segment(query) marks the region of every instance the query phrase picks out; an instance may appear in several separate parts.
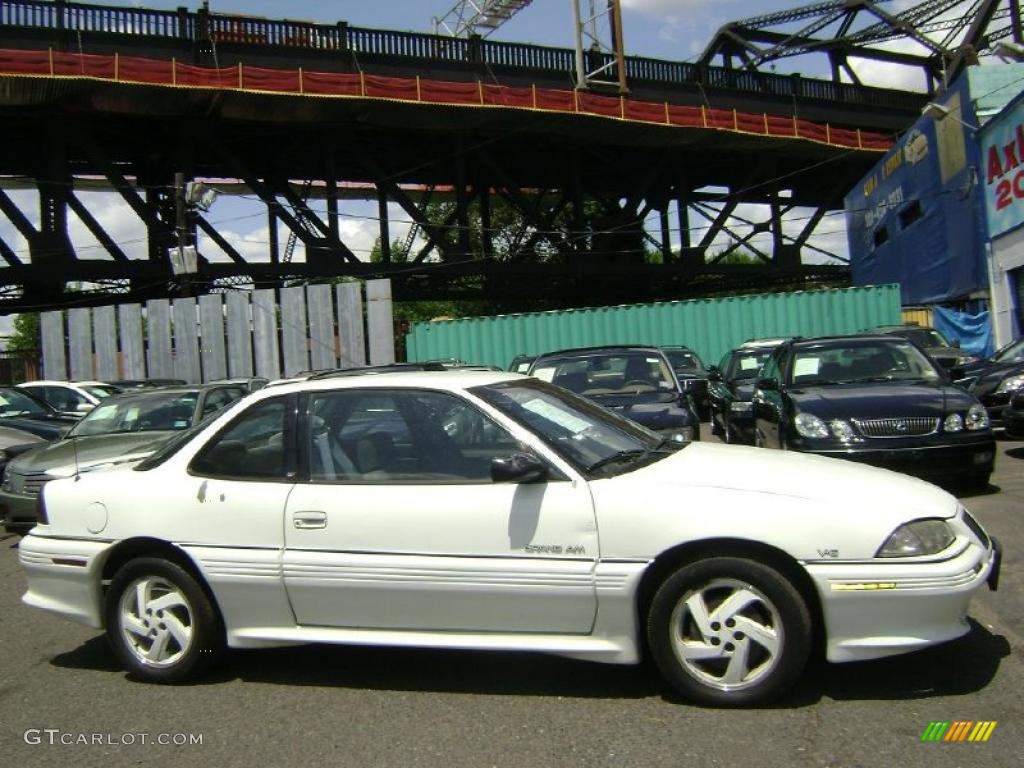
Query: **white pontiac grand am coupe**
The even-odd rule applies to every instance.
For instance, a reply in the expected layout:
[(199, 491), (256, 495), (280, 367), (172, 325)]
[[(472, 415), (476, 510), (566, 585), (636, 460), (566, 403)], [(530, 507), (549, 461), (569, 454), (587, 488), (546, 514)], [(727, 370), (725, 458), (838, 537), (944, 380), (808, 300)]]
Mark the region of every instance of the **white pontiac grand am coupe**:
[(780, 695), (800, 676), (817, 637), (833, 663), (906, 653), (967, 633), (966, 610), (975, 591), (998, 583), (999, 548), (955, 498), (925, 482), (851, 462), (732, 446), (676, 443), (552, 385), (514, 374), (449, 370), (322, 378), (261, 390), (180, 436), (140, 463), (111, 467), (48, 483), (40, 497), (39, 524), (20, 543), (20, 558), (29, 579), (24, 602), (105, 631), (121, 663), (140, 679), (173, 683), (194, 675), (224, 650), (313, 642), (534, 651), (614, 663), (634, 663), (649, 652), (670, 685), (694, 701), (714, 705), (747, 705)]

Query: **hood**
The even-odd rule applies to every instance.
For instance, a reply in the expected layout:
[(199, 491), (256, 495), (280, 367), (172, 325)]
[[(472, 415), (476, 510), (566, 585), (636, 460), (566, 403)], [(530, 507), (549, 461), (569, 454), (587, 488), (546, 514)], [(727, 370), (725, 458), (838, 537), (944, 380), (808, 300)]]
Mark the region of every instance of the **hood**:
[(0, 448), (5, 450), (12, 447), (38, 443), (42, 441), (41, 437), (29, 432), (7, 426), (0, 426)]
[(1018, 362), (1006, 362), (993, 364), (981, 370), (976, 381), (972, 386), (972, 392), (986, 393), (997, 388), (1004, 378), (1024, 374), (1024, 363)]
[(58, 475), (73, 471), (76, 466), (80, 469), (128, 456), (140, 457), (154, 451), (175, 432), (161, 431), (85, 436), (72, 439), (65, 439), (28, 451), (11, 462), (12, 471), (27, 474), (47, 472)]
[(36, 435), (47, 440), (53, 440), (62, 437), (67, 430), (76, 423), (76, 419), (67, 419), (58, 417), (37, 419), (22, 417), (8, 417), (0, 420), (3, 426), (9, 427)]
[(621, 535), (628, 543), (609, 556), (644, 555), (663, 550), (665, 541), (738, 536), (774, 544), (797, 557), (814, 560), (824, 557), (817, 550), (837, 547), (841, 559), (871, 558), (890, 533), (911, 519), (955, 517), (960, 507), (956, 498), (934, 485), (902, 474), (854, 462), (799, 453), (731, 445), (695, 442), (662, 460), (617, 477), (591, 482), (602, 534)]
[(687, 407), (680, 404), (679, 394), (674, 392), (651, 392), (627, 395), (623, 394), (587, 396), (591, 400), (624, 416), (652, 430), (663, 430), (686, 426), (695, 426), (698, 422), (692, 411)]
[(821, 418), (864, 419), (899, 417), (942, 417), (953, 411), (965, 411), (976, 402), (975, 398), (957, 387), (942, 383), (931, 384), (890, 382), (866, 384), (844, 384), (787, 389), (787, 393), (798, 410), (808, 412)]

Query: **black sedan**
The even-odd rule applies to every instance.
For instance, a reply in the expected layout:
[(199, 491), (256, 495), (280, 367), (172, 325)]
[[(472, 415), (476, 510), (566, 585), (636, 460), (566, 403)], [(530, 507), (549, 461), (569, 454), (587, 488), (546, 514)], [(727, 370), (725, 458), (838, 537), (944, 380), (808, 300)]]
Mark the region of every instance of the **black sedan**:
[(749, 340), (725, 355), (718, 367), (713, 366), (709, 371), (708, 394), (712, 432), (728, 443), (754, 444), (754, 427), (752, 399), (758, 372), (774, 350), (784, 339)]
[(970, 392), (984, 405), (995, 428), (1003, 426), (1004, 410), (1014, 394), (1024, 386), (1024, 339), (1020, 339), (998, 351), (991, 359), (980, 364), (969, 366), (965, 371), (966, 378), (957, 381), (962, 385), (967, 386)]
[(529, 374), (569, 390), (611, 409), (672, 441), (684, 443), (699, 439), (699, 422), (689, 403), (689, 398), (683, 390), (664, 355), (659, 349), (651, 347), (613, 347), (568, 350), (542, 355), (532, 363)]
[(916, 475), (933, 481), (956, 480), (975, 486), (986, 485), (993, 468), (995, 447), (988, 415), (977, 399), (950, 381), (939, 366), (929, 359), (916, 345), (900, 339), (878, 335), (793, 340), (777, 348), (761, 371), (753, 401), (757, 444), (860, 461)]
[(884, 326), (868, 332), (901, 337), (913, 342), (955, 379), (960, 378), (965, 366), (977, 364), (981, 358), (961, 350), (958, 342), (952, 344), (938, 331), (933, 328), (915, 325), (904, 325), (900, 326)]
[(63, 415), (47, 403), (23, 388), (0, 386), (0, 426), (21, 430), (48, 440), (60, 439), (81, 418)]

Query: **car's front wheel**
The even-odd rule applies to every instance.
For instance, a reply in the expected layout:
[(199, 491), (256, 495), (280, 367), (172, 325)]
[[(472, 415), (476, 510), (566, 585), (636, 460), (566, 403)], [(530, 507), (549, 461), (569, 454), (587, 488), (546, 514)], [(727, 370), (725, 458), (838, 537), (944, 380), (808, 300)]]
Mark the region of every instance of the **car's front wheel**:
[(128, 562), (116, 573), (106, 594), (105, 614), (107, 635), (117, 657), (130, 672), (149, 682), (174, 683), (187, 679), (214, 660), (224, 649), (224, 633), (218, 612), (203, 588), (193, 576), (174, 562), (158, 558), (140, 558)]
[(784, 693), (799, 678), (810, 654), (812, 627), (808, 606), (792, 583), (774, 569), (757, 561), (735, 557), (716, 557), (685, 565), (664, 581), (655, 594), (647, 617), (647, 632), (650, 651), (664, 678), (682, 695), (701, 704), (716, 706), (740, 706), (764, 703)]

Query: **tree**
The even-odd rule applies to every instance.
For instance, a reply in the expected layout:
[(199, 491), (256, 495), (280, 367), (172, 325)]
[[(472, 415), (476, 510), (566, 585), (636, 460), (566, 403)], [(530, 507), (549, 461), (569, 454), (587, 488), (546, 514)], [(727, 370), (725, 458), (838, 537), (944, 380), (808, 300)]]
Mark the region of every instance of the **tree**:
[(40, 319), (39, 313), (21, 313), (16, 316), (13, 322), (13, 332), (7, 342), (7, 351), (23, 353), (38, 352), (41, 348)]

